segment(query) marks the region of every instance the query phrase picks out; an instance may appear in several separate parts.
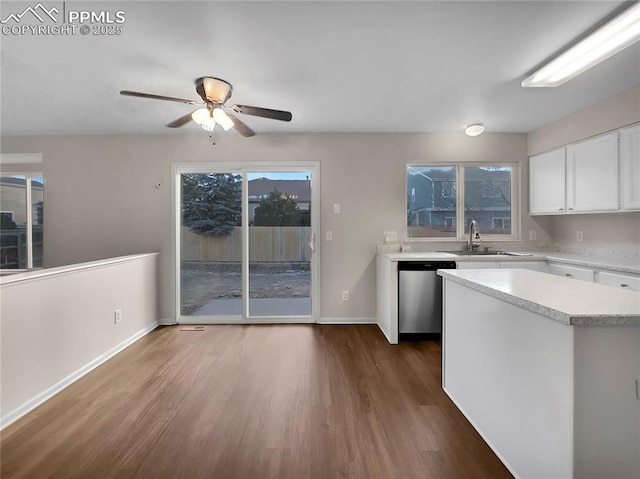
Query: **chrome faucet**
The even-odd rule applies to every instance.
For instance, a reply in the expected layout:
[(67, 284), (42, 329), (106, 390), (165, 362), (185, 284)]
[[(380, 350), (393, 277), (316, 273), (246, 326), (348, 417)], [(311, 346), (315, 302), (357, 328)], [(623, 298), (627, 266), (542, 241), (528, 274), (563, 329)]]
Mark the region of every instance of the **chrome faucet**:
[(479, 231), (479, 227), (477, 221), (474, 219), (472, 219), (469, 226), (469, 240), (467, 246), (467, 251), (472, 251), (477, 248), (481, 245), (481, 239)]

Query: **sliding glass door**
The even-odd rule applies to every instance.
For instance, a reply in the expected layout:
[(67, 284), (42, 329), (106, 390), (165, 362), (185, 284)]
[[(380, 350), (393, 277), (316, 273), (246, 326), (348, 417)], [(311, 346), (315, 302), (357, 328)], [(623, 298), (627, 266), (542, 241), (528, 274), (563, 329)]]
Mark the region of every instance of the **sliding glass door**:
[(318, 204), (318, 167), (316, 163), (295, 165), (268, 164), (198, 165), (178, 165), (174, 167), (175, 187), (176, 315), (180, 323), (295, 322), (313, 322), (317, 315), (317, 277), (318, 255), (315, 238)]
[(248, 278), (249, 316), (255, 317), (292, 316), (311, 316), (311, 258), (313, 253), (314, 241), (311, 225), (311, 171), (264, 171), (248, 173), (248, 220), (249, 265)]

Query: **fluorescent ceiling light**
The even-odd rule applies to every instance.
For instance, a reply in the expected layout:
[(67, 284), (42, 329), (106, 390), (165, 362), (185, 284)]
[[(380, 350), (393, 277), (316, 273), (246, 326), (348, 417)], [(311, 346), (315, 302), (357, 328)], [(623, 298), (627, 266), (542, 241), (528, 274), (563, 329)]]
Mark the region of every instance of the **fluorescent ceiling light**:
[(522, 81), (521, 87), (556, 87), (594, 66), (618, 52), (640, 40), (640, 4), (636, 4), (591, 34)]
[(473, 124), (468, 126), (467, 126), (464, 131), (466, 135), (470, 136), (472, 137), (477, 136), (483, 133), (485, 129), (483, 125), (481, 124)]

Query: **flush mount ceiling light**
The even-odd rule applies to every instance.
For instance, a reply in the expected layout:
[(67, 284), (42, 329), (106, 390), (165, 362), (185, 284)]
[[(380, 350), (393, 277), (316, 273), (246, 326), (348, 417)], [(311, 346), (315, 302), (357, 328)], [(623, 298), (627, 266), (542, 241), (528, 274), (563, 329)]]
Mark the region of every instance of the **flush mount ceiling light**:
[(636, 4), (613, 19), (522, 81), (521, 87), (556, 87), (594, 66), (618, 52), (640, 40), (640, 4)]
[(473, 124), (466, 127), (464, 131), (466, 135), (473, 137), (477, 136), (483, 133), (485, 129), (483, 125), (479, 123), (477, 124)]

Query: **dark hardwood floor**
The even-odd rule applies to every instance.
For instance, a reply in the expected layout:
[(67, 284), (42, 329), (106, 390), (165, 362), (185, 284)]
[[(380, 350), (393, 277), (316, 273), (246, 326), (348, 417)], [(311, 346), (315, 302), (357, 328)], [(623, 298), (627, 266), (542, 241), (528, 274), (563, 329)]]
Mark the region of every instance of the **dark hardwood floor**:
[(2, 479), (19, 478), (292, 478), (362, 478), (370, 479), (439, 478), (472, 479), (513, 477), (440, 388), (440, 344), (433, 340), (389, 346), (376, 326), (278, 325), (232, 326), (208, 326), (203, 332), (179, 331), (179, 327), (160, 327), (1, 432), (0, 457)]

